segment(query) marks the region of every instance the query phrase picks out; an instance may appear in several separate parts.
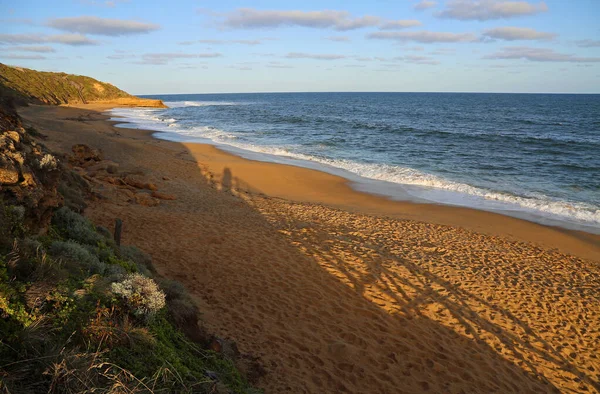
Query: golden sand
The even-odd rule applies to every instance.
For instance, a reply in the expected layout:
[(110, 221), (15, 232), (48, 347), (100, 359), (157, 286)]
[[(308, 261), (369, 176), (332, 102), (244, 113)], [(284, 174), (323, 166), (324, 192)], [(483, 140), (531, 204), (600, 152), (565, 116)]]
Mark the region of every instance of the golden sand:
[(135, 174), (174, 199), (156, 199), (158, 206), (136, 205), (132, 190), (109, 183), (101, 172), (88, 175), (99, 197), (85, 213), (98, 223), (111, 227), (116, 217), (124, 221), (124, 243), (137, 244), (152, 255), (160, 274), (185, 283), (203, 312), (202, 324), (217, 335), (235, 340), (242, 352), (258, 355), (268, 374), (258, 383), (268, 393), (317, 393), (350, 392), (360, 393), (469, 392), (599, 392), (600, 373), (600, 236), (543, 226), (510, 217), (464, 208), (395, 202), (353, 191), (342, 178), (302, 168), (244, 160), (207, 145), (175, 143), (153, 139), (150, 132), (116, 128), (93, 106), (82, 109), (33, 106), (20, 111), (24, 118), (49, 137), (44, 143), (54, 150), (68, 152), (74, 143), (84, 143), (103, 150), (105, 158), (119, 164), (119, 172)]

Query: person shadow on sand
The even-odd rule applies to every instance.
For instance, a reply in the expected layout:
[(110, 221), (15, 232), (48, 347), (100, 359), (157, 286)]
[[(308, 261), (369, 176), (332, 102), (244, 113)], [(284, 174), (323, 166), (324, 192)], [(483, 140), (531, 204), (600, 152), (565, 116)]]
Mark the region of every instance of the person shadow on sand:
[(227, 167), (223, 170), (223, 174), (221, 182), (221, 190), (224, 191), (230, 191), (232, 186), (232, 174), (231, 170)]

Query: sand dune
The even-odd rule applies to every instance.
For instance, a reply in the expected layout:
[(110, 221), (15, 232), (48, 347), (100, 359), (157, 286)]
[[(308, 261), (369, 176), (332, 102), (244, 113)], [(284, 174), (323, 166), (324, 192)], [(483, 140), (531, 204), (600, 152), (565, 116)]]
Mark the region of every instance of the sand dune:
[(360, 393), (469, 392), (598, 392), (600, 388), (600, 250), (597, 236), (553, 229), (510, 218), (470, 210), (402, 204), (351, 192), (339, 178), (284, 166), (250, 162), (224, 154), (211, 147), (190, 146), (151, 139), (145, 132), (113, 128), (94, 112), (76, 109), (34, 107), (22, 110), (23, 116), (50, 137), (46, 142), (49, 147), (67, 152), (73, 144), (82, 142), (103, 150), (106, 158), (119, 164), (119, 171), (131, 173), (157, 185), (159, 191), (175, 196), (176, 200), (163, 200), (151, 207), (137, 204), (122, 187), (103, 181), (101, 174), (94, 174), (94, 186), (100, 198), (88, 208), (87, 215), (109, 227), (117, 216), (124, 221), (124, 243), (134, 243), (151, 253), (161, 274), (186, 283), (204, 313), (203, 323), (209, 330), (236, 341), (241, 351), (259, 356), (268, 374), (258, 384), (269, 393), (313, 393), (346, 392)]

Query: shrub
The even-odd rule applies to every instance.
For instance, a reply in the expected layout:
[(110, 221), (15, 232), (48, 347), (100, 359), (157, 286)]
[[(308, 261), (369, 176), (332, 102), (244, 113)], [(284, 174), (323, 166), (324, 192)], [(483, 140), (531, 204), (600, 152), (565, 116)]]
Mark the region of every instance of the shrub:
[(14, 274), (17, 279), (25, 282), (56, 278), (59, 274), (60, 270), (60, 264), (52, 259), (47, 255), (41, 242), (36, 239), (30, 238), (24, 238), (14, 245), (13, 250), (13, 254), (19, 258), (15, 259), (14, 270)]
[(27, 230), (24, 223), (25, 213), (25, 209), (23, 206), (5, 205), (0, 199), (0, 242), (5, 247), (11, 244), (13, 239), (16, 238), (22, 237), (26, 234)]
[(106, 227), (102, 226), (96, 226), (96, 230), (98, 234), (102, 235), (104, 237), (108, 240), (112, 240), (113, 238), (113, 236), (111, 232)]
[(81, 243), (96, 246), (101, 242), (105, 241), (104, 237), (96, 232), (94, 226), (90, 221), (66, 207), (62, 207), (53, 214), (52, 222), (66, 238), (72, 239)]
[(155, 270), (152, 264), (152, 260), (151, 256), (147, 254), (138, 248), (134, 246), (121, 246), (120, 249), (121, 256), (123, 259), (133, 261), (137, 267), (139, 271), (145, 273), (149, 271), (154, 274)]
[(65, 263), (69, 263), (73, 268), (73, 265), (89, 273), (103, 273), (106, 267), (98, 258), (83, 246), (71, 240), (65, 241), (56, 241), (51, 244), (49, 251), (50, 255), (55, 258), (63, 260)]
[(165, 293), (169, 314), (178, 325), (197, 321), (199, 317), (199, 310), (182, 283), (176, 280), (162, 279), (159, 283)]
[(58, 163), (57, 159), (53, 156), (49, 154), (45, 154), (41, 160), (40, 159), (39, 165), (40, 169), (50, 171), (56, 170), (58, 167)]
[(29, 257), (33, 257), (44, 253), (44, 249), (42, 243), (35, 239), (27, 237), (19, 241), (18, 245), (23, 255)]
[(147, 319), (152, 317), (165, 306), (165, 294), (160, 289), (154, 280), (137, 273), (134, 273), (127, 276), (123, 281), (112, 284), (112, 292), (125, 300), (125, 304), (133, 314)]

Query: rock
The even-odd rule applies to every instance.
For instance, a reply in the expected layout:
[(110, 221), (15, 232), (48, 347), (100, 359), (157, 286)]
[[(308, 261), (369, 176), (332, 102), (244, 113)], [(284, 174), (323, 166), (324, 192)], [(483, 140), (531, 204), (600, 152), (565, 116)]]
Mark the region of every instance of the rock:
[(9, 131), (5, 132), (5, 134), (6, 136), (15, 142), (18, 143), (21, 141), (21, 137), (19, 133), (15, 131)]
[(6, 155), (7, 156), (13, 159), (13, 160), (21, 165), (22, 165), (25, 163), (25, 159), (24, 155), (20, 152), (7, 152)]
[(129, 190), (124, 188), (119, 188), (121, 189), (118, 189), (120, 193), (124, 195), (124, 196), (130, 200), (134, 200), (135, 198), (135, 193)]
[(109, 172), (108, 169), (111, 168), (118, 168), (118, 164), (108, 160), (104, 160), (106, 161), (97, 162), (97, 163), (93, 162), (89, 162), (90, 164), (85, 166), (86, 170), (91, 172), (92, 171), (105, 171)]
[(162, 200), (176, 200), (177, 198), (175, 195), (163, 193), (157, 191), (153, 191), (151, 194), (151, 196)]
[(127, 176), (123, 179), (125, 182), (125, 183), (133, 187), (140, 189), (145, 189), (146, 183), (143, 182), (131, 176)]
[(134, 177), (130, 176), (126, 176), (124, 179), (125, 183), (129, 185), (138, 189), (146, 189), (154, 191), (158, 190), (155, 184), (144, 182)]
[(30, 171), (28, 170), (24, 170), (22, 176), (23, 174), (23, 180), (21, 183), (22, 186), (35, 186), (37, 183), (35, 179), (35, 175)]
[(100, 150), (94, 149), (84, 144), (77, 144), (72, 146), (73, 155), (72, 159), (76, 162), (82, 163), (92, 161), (102, 161), (102, 154)]
[(0, 184), (5, 185), (9, 185), (16, 184), (19, 180), (19, 172), (15, 165), (11, 162), (7, 162), (3, 163), (0, 163)]
[(118, 164), (116, 163), (112, 163), (111, 165), (110, 163), (106, 169), (107, 172), (111, 174), (117, 174), (118, 172)]
[(152, 197), (148, 194), (144, 193), (139, 193), (135, 194), (135, 199), (136, 203), (140, 205), (145, 206), (151, 207), (159, 205), (160, 201), (160, 200), (157, 199)]

